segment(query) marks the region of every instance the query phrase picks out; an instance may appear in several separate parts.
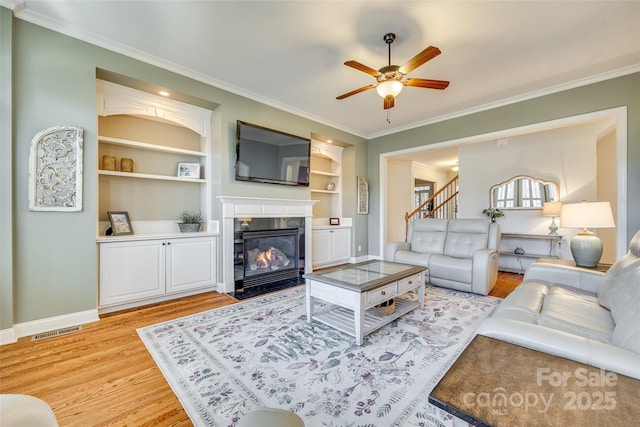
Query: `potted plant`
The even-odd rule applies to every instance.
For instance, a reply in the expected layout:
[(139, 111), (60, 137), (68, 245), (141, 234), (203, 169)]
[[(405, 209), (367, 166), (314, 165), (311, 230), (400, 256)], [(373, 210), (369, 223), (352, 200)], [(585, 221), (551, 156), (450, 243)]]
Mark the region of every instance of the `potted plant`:
[(196, 232), (200, 230), (200, 227), (203, 220), (202, 214), (200, 210), (183, 210), (179, 216), (180, 221), (178, 224), (181, 232)]
[(496, 218), (500, 217), (504, 217), (504, 213), (500, 210), (496, 208), (487, 208), (482, 211), (482, 213), (491, 219), (491, 222), (496, 222)]

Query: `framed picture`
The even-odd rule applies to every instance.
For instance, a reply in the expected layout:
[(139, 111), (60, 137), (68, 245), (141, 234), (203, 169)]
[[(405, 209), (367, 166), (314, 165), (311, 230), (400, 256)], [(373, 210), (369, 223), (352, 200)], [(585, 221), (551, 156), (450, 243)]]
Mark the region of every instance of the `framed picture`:
[(118, 212), (114, 211), (107, 211), (112, 230), (112, 234), (116, 236), (121, 235), (128, 235), (133, 234), (133, 230), (128, 213), (129, 212), (122, 211)]
[(357, 214), (368, 214), (368, 201), (369, 195), (368, 184), (366, 180), (362, 177), (358, 176), (357, 179)]
[(333, 217), (329, 219), (329, 224), (332, 225), (340, 225), (340, 219), (338, 218), (333, 218)]
[(200, 164), (196, 163), (178, 163), (178, 170), (177, 177), (187, 178), (200, 179)]

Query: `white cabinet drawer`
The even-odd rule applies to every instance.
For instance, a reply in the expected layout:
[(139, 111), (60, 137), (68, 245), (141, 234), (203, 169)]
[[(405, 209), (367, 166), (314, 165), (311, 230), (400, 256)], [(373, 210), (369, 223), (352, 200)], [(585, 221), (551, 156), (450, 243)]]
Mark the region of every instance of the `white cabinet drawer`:
[(396, 282), (385, 286), (371, 291), (367, 292), (366, 297), (366, 305), (368, 306), (382, 302), (393, 298), (397, 293), (397, 286)]
[(422, 275), (418, 274), (404, 279), (402, 279), (397, 282), (398, 286), (398, 294), (402, 294), (408, 290), (416, 287), (420, 285), (421, 281), (421, 276)]

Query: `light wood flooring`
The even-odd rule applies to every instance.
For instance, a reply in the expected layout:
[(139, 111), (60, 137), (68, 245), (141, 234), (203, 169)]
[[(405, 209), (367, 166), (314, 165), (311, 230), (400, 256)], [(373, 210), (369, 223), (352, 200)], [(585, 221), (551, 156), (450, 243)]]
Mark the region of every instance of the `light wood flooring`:
[[(136, 333), (138, 328), (237, 302), (233, 297), (215, 292), (211, 292), (172, 301), (110, 314), (102, 315), (100, 321), (84, 325), (82, 331), (34, 342), (28, 337), (20, 338), (17, 343), (0, 346), (0, 393), (28, 394), (43, 399), (52, 407), (61, 426), (192, 426), (190, 420)], [(490, 295), (501, 297), (507, 295), (522, 279), (521, 275), (500, 272), (498, 282)]]

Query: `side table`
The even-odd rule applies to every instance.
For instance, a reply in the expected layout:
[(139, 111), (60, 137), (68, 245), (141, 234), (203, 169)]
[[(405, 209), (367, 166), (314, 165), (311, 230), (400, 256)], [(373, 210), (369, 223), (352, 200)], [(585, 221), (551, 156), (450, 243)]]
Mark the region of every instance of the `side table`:
[[(576, 267), (575, 261), (571, 260), (560, 259), (550, 258), (540, 258), (535, 262), (542, 263), (571, 266), (572, 267)], [(611, 265), (612, 264), (604, 264), (600, 263), (595, 267), (578, 267), (603, 272), (607, 272)]]

